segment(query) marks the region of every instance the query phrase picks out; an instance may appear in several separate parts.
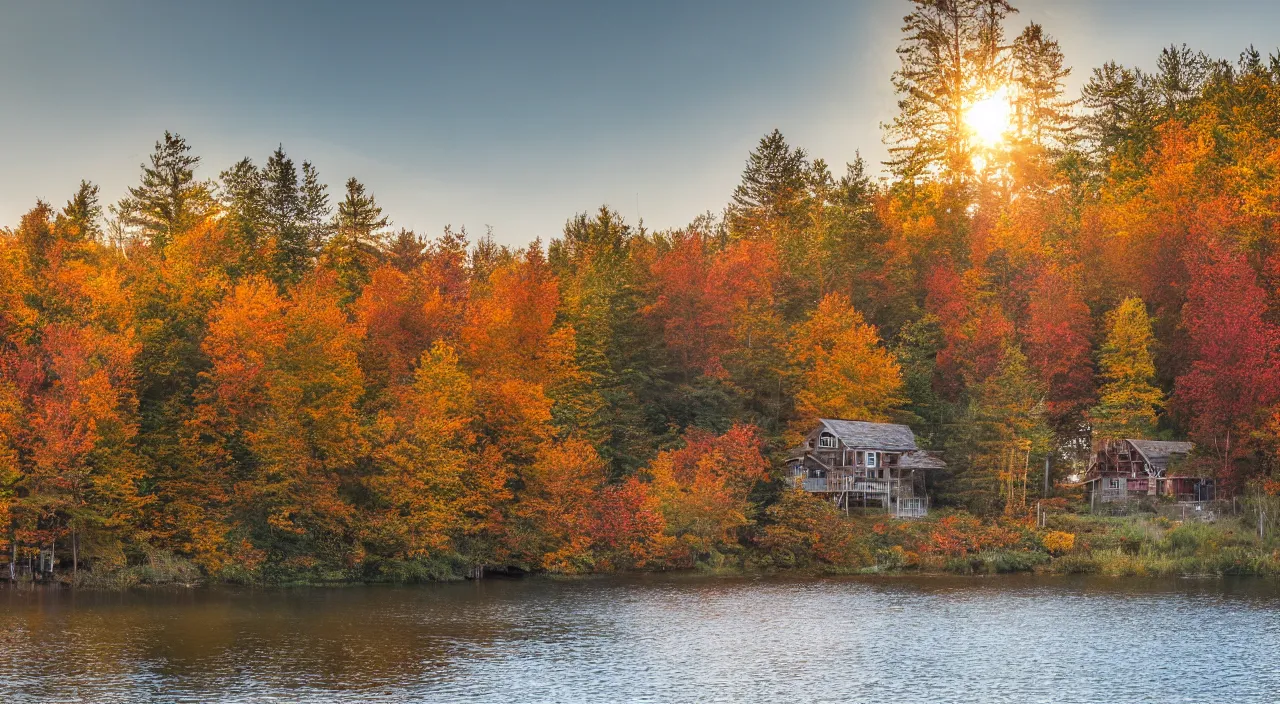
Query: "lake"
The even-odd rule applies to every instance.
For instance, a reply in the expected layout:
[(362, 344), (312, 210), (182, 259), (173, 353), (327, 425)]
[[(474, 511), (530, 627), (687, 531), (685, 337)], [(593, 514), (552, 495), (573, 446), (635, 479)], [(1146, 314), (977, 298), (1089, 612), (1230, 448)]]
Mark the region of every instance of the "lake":
[(1265, 581), (1177, 580), (1156, 582), (1057, 577), (897, 577), (812, 580), (654, 576), (568, 580), (534, 579), (398, 587), (376, 586), (264, 590), (221, 588), (110, 593), (31, 588), (0, 590), (0, 689), (5, 701), (178, 702), (237, 701), (786, 702), (1273, 702), (1280, 699), (1280, 584)]

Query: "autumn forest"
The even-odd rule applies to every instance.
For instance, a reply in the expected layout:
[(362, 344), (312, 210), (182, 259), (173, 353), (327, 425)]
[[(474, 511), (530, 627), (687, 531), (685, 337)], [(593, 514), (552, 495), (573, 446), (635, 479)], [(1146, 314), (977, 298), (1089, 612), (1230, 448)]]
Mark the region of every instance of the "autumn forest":
[(1181, 472), (1215, 478), (1222, 496), (1280, 494), (1280, 169), (1280, 57), (1248, 48), (1226, 59), (1171, 45), (1143, 67), (1106, 64), (1089, 71), (1079, 96), (1063, 87), (1072, 69), (1048, 30), (1033, 22), (1011, 33), (1017, 10), (1003, 0), (906, 2), (894, 85), (899, 109), (882, 127), (892, 157), (882, 168), (857, 158), (837, 169), (774, 131), (760, 138), (726, 204), (680, 229), (654, 232), (606, 207), (569, 217), (561, 234), (514, 249), (457, 228), (429, 235), (396, 228), (369, 185), (352, 178), (330, 193), (315, 166), (281, 149), (231, 164), (208, 165), (178, 132), (164, 133), (124, 199), (106, 204), (86, 180), (61, 204), (39, 202), (0, 235), (0, 541), (13, 563), (53, 548), (61, 569), (99, 572), (161, 560), (181, 561), (209, 578), (244, 581), (441, 578), (487, 564), (566, 573), (744, 564), (789, 566), (808, 558), (856, 563), (864, 525), (786, 484), (779, 462), (819, 417), (906, 423), (948, 466), (928, 479), (935, 504), (979, 533), (1026, 515), (1043, 491), (1036, 476), (1048, 459), (1058, 501), (1078, 500), (1069, 478), (1082, 471), (1092, 442), (1109, 438), (1192, 439), (1197, 449)]

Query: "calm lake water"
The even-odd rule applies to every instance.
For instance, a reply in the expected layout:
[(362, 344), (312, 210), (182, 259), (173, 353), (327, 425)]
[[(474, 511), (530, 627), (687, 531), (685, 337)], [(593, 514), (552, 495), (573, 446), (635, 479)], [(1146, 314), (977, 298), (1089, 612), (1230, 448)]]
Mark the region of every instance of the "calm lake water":
[(1273, 582), (1197, 580), (1152, 582), (1030, 577), (794, 580), (657, 576), (563, 581), (538, 579), (403, 587), (363, 587), (280, 590), (214, 589), (117, 593), (0, 589), (0, 693), (5, 701), (160, 702), (250, 701), (771, 702), (1280, 702), (1280, 586)]

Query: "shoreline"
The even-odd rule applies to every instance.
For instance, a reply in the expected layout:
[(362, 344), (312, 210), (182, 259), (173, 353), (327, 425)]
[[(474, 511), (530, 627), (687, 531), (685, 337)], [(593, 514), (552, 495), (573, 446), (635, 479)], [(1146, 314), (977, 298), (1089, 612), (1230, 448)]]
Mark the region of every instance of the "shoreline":
[[(919, 578), (951, 578), (974, 579), (1035, 577), (1040, 578), (1092, 578), (1110, 581), (1157, 582), (1245, 580), (1280, 584), (1280, 573), (1244, 571), (1154, 571), (1141, 569), (1126, 571), (1055, 569), (1053, 561), (1030, 569), (1007, 570), (993, 569), (973, 569), (966, 571), (931, 568), (885, 568), (876, 566), (854, 569), (771, 568), (767, 569), (730, 567), (571, 573), (531, 572), (516, 577), (498, 576), (475, 579), (457, 575), (450, 578), (419, 580), (372, 579), (249, 581), (205, 577), (192, 581), (130, 581), (115, 583), (110, 573), (101, 580), (90, 578), (77, 585), (59, 575), (53, 580), (31, 580), (3, 581), (3, 588), (10, 590), (50, 590), (107, 593), (160, 590), (192, 590), (226, 588), (285, 590), (301, 588), (404, 587), (470, 583), (557, 582), (577, 582), (603, 580), (688, 579), (776, 579), (796, 581), (814, 581), (848, 579), (889, 580)], [(970, 560), (970, 564), (994, 567), (999, 561), (992, 556)]]
[(225, 570), (211, 574), (187, 557), (162, 551), (139, 552), (127, 565), (82, 565), (74, 581), (65, 563), (52, 575), (40, 581), (20, 572), (16, 584), (102, 591), (168, 586), (191, 588), (225, 585), (276, 587), (449, 583), (472, 580), (479, 572), (484, 582), (518, 579), (576, 579), (630, 575), (671, 575), (744, 577), (773, 576), (801, 578), (894, 576), (1092, 575), (1114, 579), (1221, 579), (1231, 577), (1280, 578), (1280, 550), (1274, 540), (1263, 540), (1238, 518), (1224, 517), (1213, 522), (1177, 521), (1149, 513), (1118, 517), (1064, 512), (1047, 515), (1041, 521), (1011, 517), (980, 518), (961, 511), (940, 511), (926, 518), (903, 521), (885, 520), (884, 515), (824, 515), (818, 530), (785, 531), (776, 525), (742, 535), (723, 552), (688, 553), (681, 563), (660, 562), (618, 569), (607, 563), (578, 565), (578, 569), (540, 569), (514, 555), (499, 563), (472, 556), (445, 554), (427, 558), (369, 561), (353, 567), (323, 566), (293, 570), (275, 562), (253, 570)]

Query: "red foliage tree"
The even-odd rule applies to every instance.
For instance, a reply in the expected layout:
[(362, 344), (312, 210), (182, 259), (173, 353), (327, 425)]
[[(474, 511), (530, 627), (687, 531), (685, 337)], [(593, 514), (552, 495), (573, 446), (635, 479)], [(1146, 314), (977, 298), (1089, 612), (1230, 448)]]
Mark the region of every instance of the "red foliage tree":
[(1082, 413), (1091, 403), (1095, 394), (1092, 359), (1092, 322), (1090, 311), (1072, 278), (1055, 266), (1048, 266), (1038, 276), (1028, 304), (1026, 328), (1024, 335), (1028, 360), (1048, 393), (1046, 401), (1048, 420), (1061, 437), (1075, 436), (1081, 432)]
[(1193, 361), (1187, 371), (1177, 379), (1174, 400), (1180, 412), (1190, 420), (1190, 428), (1203, 445), (1216, 452), (1221, 463), (1220, 476), (1229, 483), (1234, 477), (1233, 461), (1248, 443), (1248, 435), (1262, 420), (1262, 414), (1280, 396), (1280, 330), (1265, 318), (1267, 297), (1256, 282), (1256, 275), (1242, 255), (1217, 241), (1209, 241), (1186, 257), (1191, 281), (1182, 317)]
[(937, 317), (943, 334), (943, 347), (937, 355), (937, 388), (946, 396), (954, 399), (964, 385), (983, 381), (996, 372), (1003, 358), (1004, 344), (1012, 334), (1014, 328), (997, 303), (979, 289), (981, 272), (973, 269), (961, 275), (950, 263), (935, 267), (926, 281), (926, 309)]

